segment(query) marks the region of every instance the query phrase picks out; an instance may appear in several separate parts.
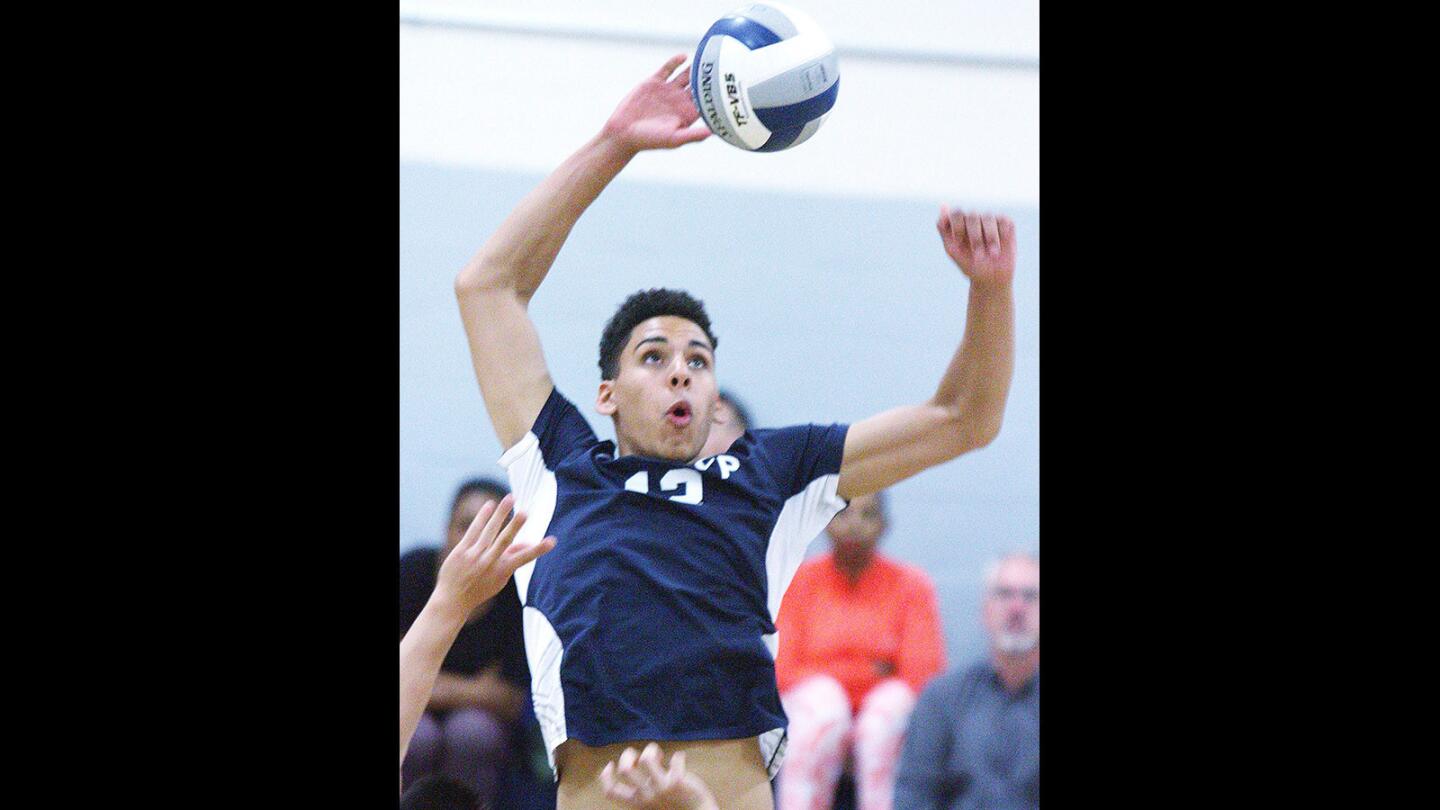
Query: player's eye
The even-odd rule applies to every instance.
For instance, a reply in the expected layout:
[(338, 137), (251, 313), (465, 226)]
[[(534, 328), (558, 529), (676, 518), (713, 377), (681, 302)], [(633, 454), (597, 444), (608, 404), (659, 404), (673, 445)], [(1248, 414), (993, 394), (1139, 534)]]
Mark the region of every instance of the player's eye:
[(661, 358), (660, 353), (653, 351), (645, 353), (642, 357), (642, 362), (647, 363), (659, 362)]
[(689, 364), (691, 368), (701, 369), (708, 367), (708, 362), (702, 357), (697, 356), (690, 359)]

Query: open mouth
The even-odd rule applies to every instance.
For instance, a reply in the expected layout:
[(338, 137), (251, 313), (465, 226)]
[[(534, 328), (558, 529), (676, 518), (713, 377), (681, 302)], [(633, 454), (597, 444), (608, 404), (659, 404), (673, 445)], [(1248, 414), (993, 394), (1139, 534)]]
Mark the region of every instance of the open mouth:
[(685, 427), (691, 422), (692, 414), (689, 404), (683, 401), (681, 401), (672, 405), (667, 412), (667, 418), (671, 423), (677, 427)]

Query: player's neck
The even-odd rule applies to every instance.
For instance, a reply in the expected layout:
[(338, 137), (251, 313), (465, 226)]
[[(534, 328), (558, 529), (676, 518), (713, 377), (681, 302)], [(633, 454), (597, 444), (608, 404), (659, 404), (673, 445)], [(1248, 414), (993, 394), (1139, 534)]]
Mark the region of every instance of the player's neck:
[(997, 652), (992, 655), (992, 664), (999, 678), (1009, 692), (1016, 692), (1026, 684), (1033, 677), (1039, 666), (1039, 646), (1019, 656)]
[(631, 445), (625, 439), (617, 437), (615, 444), (616, 448), (614, 458), (619, 458), (631, 455), (638, 455), (645, 458), (664, 459), (679, 464), (689, 466), (704, 456), (698, 455), (688, 459), (666, 459), (662, 456), (645, 452)]
[(856, 584), (874, 560), (876, 551), (872, 548), (862, 552), (834, 553), (833, 558), (835, 566), (849, 581), (851, 585)]

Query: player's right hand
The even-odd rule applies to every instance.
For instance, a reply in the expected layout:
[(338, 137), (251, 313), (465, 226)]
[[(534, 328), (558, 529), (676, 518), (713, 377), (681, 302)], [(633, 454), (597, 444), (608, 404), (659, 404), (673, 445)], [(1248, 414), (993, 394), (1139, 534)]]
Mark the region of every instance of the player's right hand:
[(689, 89), (689, 69), (670, 76), (685, 60), (685, 54), (677, 54), (666, 61), (662, 68), (642, 82), (621, 102), (605, 125), (603, 134), (633, 152), (651, 149), (671, 149), (707, 138), (712, 132), (701, 122)]

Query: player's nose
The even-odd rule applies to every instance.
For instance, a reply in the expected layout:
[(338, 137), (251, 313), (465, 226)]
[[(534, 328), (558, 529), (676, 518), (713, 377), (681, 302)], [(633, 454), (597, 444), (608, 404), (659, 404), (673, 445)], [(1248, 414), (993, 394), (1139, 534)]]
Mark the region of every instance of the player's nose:
[(685, 365), (681, 364), (672, 371), (672, 375), (670, 379), (670, 383), (672, 387), (683, 388), (689, 388), (691, 380), (688, 368)]

